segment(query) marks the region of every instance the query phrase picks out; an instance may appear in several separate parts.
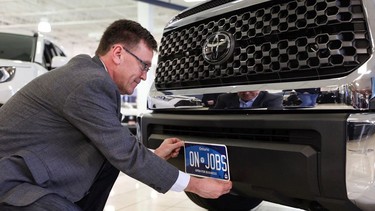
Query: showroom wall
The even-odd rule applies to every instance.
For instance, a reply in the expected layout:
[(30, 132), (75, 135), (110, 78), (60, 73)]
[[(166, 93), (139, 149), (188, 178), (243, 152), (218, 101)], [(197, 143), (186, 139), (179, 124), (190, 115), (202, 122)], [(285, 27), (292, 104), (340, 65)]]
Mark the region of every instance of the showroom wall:
[[(0, 31), (5, 32), (18, 33), (31, 35), (38, 32), (38, 23), (43, 22), (50, 24), (49, 28), (49, 32), (39, 31), (44, 36), (52, 41), (64, 50), (68, 57), (72, 57), (79, 54), (84, 54), (93, 56), (101, 36), (106, 27), (115, 20), (123, 18), (134, 20), (139, 22), (153, 34), (158, 42), (160, 41), (163, 29), (169, 20), (183, 9), (197, 4), (200, 2), (189, 2), (193, 0), (109, 0), (105, 1), (97, 0), (84, 1), (62, 0), (35, 0), (17, 1), (2, 1), (2, 5), (0, 8)], [(137, 107), (142, 111), (146, 109), (146, 98), (154, 76), (157, 55), (155, 55), (151, 69), (148, 74), (147, 81), (140, 84), (137, 90)], [(168, 7), (177, 5), (181, 7)]]

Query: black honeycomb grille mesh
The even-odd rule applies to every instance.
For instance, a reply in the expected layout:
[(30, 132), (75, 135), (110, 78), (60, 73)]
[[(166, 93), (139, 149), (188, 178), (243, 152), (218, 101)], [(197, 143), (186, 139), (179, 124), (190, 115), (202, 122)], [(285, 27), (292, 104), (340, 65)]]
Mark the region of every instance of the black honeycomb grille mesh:
[[(155, 86), (159, 90), (195, 88), (247, 84), (275, 83), (280, 82), (325, 79), (345, 76), (370, 58), (371, 45), (364, 12), (361, 0), (293, 0), (291, 1), (273, 1), (253, 6), (205, 20), (164, 34), (161, 42), (158, 66), (156, 71)], [(202, 52), (202, 46), (208, 36), (219, 31), (226, 31), (234, 35), (235, 43), (235, 49), (229, 60), (222, 64), (210, 64), (203, 59)]]
[(184, 18), (190, 16), (208, 9), (222, 5), (236, 0), (212, 0), (198, 6), (183, 12), (178, 15), (177, 18), (178, 19)]

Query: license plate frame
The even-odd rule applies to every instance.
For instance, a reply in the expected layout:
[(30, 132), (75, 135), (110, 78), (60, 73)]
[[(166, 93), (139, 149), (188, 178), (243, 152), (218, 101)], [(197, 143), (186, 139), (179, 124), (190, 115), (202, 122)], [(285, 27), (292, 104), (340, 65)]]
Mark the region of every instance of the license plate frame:
[(185, 172), (192, 175), (203, 177), (208, 177), (223, 180), (230, 180), (230, 176), (229, 159), (226, 145), (218, 144), (205, 143), (195, 142), (191, 142), (185, 141), (185, 145), (184, 149), (185, 155)]

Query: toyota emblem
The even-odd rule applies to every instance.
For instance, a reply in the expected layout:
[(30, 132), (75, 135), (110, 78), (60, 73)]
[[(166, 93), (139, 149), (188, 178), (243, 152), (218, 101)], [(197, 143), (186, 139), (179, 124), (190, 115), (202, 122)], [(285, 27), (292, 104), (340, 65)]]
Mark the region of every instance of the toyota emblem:
[(212, 64), (219, 64), (224, 62), (232, 55), (234, 48), (234, 40), (232, 35), (226, 32), (217, 32), (207, 37), (202, 50), (203, 56), (206, 61)]

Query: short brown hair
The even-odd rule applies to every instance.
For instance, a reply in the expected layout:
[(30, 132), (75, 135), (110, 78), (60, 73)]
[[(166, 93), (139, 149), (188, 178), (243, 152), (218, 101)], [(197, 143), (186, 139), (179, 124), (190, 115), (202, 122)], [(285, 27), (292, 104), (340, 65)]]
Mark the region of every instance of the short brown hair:
[(97, 55), (103, 55), (108, 52), (111, 46), (115, 44), (122, 43), (126, 44), (127, 48), (131, 48), (135, 46), (142, 40), (144, 40), (147, 46), (157, 52), (157, 43), (155, 39), (149, 31), (143, 27), (138, 23), (134, 21), (125, 19), (121, 19), (114, 22), (109, 26), (107, 28), (103, 34), (97, 49), (95, 53)]

